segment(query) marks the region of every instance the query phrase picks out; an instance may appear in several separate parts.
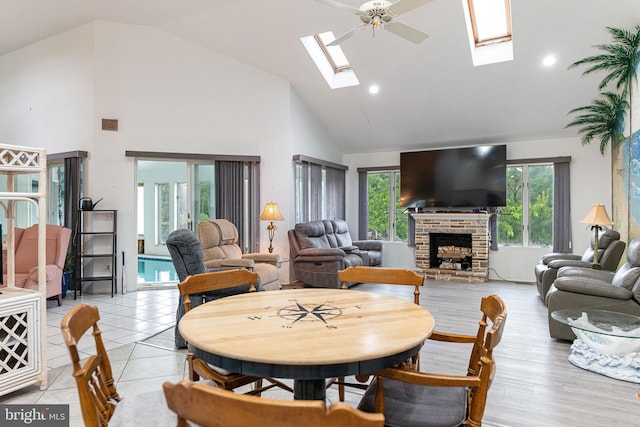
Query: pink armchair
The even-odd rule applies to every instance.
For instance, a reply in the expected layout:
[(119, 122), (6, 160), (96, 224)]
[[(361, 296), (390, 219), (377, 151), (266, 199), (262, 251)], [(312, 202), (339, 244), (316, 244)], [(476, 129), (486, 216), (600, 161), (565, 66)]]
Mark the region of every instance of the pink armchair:
[[(71, 235), (71, 230), (62, 226), (52, 225), (46, 225), (46, 298), (56, 296), (58, 305), (62, 305), (62, 279), (65, 260)], [(15, 287), (38, 290), (38, 226), (34, 225), (26, 229), (15, 228)], [(5, 272), (4, 280), (5, 286), (7, 281)]]

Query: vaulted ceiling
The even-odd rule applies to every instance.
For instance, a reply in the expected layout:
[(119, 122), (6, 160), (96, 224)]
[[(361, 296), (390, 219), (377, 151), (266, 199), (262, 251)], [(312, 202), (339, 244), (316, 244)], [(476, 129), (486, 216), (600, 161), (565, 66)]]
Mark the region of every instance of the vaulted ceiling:
[[(514, 61), (476, 67), (472, 64), (461, 0), (435, 0), (402, 16), (401, 21), (428, 33), (430, 37), (417, 46), (387, 32), (364, 30), (341, 45), (362, 85), (355, 87), (331, 90), (303, 48), (300, 37), (331, 30), (337, 36), (360, 23), (357, 16), (312, 0), (55, 0), (0, 0), (0, 56), (42, 39), (94, 20), (101, 20), (156, 27), (286, 79), (333, 136), (350, 152), (409, 149), (554, 138), (575, 135), (575, 130), (565, 128), (569, 109), (588, 104), (597, 94), (598, 77), (581, 77), (581, 69), (566, 69), (574, 61), (596, 53), (593, 45), (610, 41), (606, 26), (631, 29), (640, 22), (640, 5), (637, 0), (512, 0)], [(541, 60), (551, 53), (559, 60), (554, 67), (544, 67)], [(373, 83), (380, 86), (380, 93), (373, 97), (367, 89)], [(339, 0), (358, 8), (363, 0)]]

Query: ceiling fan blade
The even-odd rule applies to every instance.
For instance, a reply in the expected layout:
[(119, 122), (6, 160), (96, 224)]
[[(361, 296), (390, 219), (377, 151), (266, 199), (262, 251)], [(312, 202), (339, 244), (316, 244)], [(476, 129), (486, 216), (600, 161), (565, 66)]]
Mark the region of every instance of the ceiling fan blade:
[(351, 6), (334, 0), (316, 0), (316, 1), (327, 5), (345, 10), (346, 10), (357, 15), (361, 15), (364, 13), (359, 9)]
[(418, 44), (425, 40), (428, 36), (427, 34), (419, 30), (407, 25), (397, 21), (393, 21), (386, 26), (386, 30), (411, 42)]
[(387, 9), (390, 11), (396, 16), (403, 14), (419, 7), (434, 0), (399, 0), (392, 5)]
[(342, 43), (353, 36), (359, 30), (369, 25), (367, 24), (362, 24), (344, 33), (338, 37), (333, 41), (327, 44), (328, 47), (341, 45), (340, 44)]

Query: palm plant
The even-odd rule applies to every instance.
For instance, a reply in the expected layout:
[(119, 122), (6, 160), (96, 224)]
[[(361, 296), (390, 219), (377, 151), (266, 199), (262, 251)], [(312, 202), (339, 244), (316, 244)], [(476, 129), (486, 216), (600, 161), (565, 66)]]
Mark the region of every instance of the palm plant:
[[(597, 99), (589, 106), (574, 109), (570, 112), (586, 112), (568, 126), (582, 126), (578, 132), (584, 134), (582, 143), (590, 142), (593, 137), (599, 137), (602, 153), (610, 141), (614, 144), (621, 142), (619, 129), (622, 125), (625, 113), (628, 112), (629, 120), (629, 131), (627, 175), (626, 185), (627, 189), (627, 197), (631, 199), (631, 164), (633, 157), (633, 126), (632, 105), (634, 84), (637, 80), (637, 72), (640, 61), (640, 25), (636, 25), (632, 31), (610, 27), (606, 27), (613, 39), (613, 43), (594, 46), (605, 53), (588, 57), (573, 63), (570, 68), (586, 65), (587, 69), (583, 72), (583, 76), (598, 72), (606, 73), (599, 86), (600, 91), (613, 83), (619, 92), (615, 98), (611, 92), (601, 94), (601, 99)], [(627, 227), (630, 239), (631, 211), (631, 204), (627, 210)]]
[(610, 141), (615, 147), (624, 141), (624, 116), (628, 108), (628, 103), (624, 96), (611, 92), (603, 92), (600, 97), (592, 101), (590, 105), (572, 109), (570, 113), (580, 113), (575, 120), (566, 125), (569, 127), (579, 127), (582, 134), (582, 145), (590, 144), (593, 139), (600, 140), (600, 151), (603, 155)]
[[(605, 52), (604, 54), (591, 56), (575, 62), (569, 68), (585, 65), (588, 67), (582, 74), (587, 75), (597, 72), (607, 72), (599, 86), (599, 90), (604, 90), (610, 83), (615, 82), (615, 88), (622, 91), (619, 96), (627, 101), (623, 106), (624, 112), (629, 111), (629, 121), (631, 132), (633, 131), (632, 121), (631, 102), (633, 98), (633, 84), (637, 79), (637, 71), (640, 60), (640, 25), (636, 25), (634, 31), (606, 27), (613, 38), (613, 43), (596, 45), (596, 48)], [(606, 122), (617, 128), (620, 123), (616, 122)], [(608, 133), (613, 136), (617, 133), (612, 129)], [(579, 133), (588, 132), (590, 129), (586, 128)], [(570, 112), (581, 111), (580, 107)]]

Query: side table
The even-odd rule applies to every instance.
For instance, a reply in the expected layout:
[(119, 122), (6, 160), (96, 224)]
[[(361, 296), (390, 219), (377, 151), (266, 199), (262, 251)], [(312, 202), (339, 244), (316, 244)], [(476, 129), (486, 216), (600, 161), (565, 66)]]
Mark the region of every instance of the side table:
[(551, 316), (556, 320), (571, 327), (577, 338), (573, 342), (568, 360), (574, 365), (587, 370), (617, 379), (636, 383), (640, 383), (640, 317), (631, 315), (592, 308), (581, 309), (565, 309), (552, 312)]

